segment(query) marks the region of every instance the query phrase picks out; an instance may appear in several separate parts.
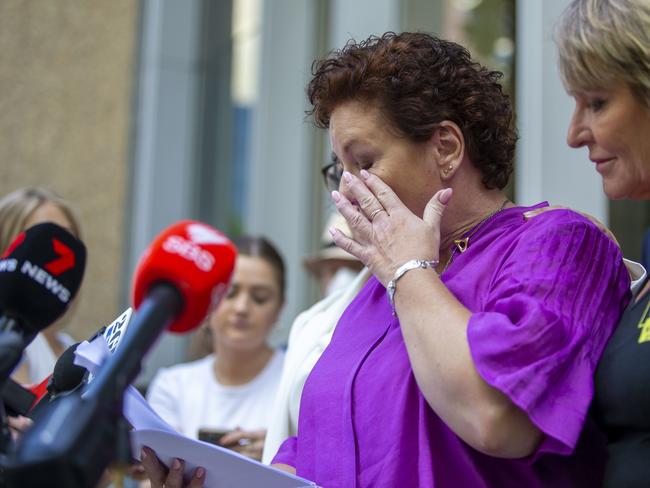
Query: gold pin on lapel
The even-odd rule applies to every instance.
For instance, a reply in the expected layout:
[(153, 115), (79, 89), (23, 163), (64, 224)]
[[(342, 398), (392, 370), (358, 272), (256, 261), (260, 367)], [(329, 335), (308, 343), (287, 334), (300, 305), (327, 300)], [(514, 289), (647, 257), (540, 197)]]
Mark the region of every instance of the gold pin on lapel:
[(454, 243), (458, 250), (462, 253), (463, 253), (467, 250), (469, 239), (469, 237), (464, 237), (466, 238), (458, 239), (454, 240)]

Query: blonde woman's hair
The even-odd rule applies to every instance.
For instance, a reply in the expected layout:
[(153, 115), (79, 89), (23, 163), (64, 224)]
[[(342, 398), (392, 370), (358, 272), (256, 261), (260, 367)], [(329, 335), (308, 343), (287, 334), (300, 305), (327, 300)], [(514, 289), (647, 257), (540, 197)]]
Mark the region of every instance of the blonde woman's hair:
[(570, 91), (584, 91), (606, 88), (621, 82), (627, 83), (637, 98), (650, 110), (650, 0), (573, 0), (562, 15), (556, 28), (555, 37), (559, 55), (559, 68), (565, 87)]
[(7, 248), (20, 232), (24, 230), (26, 222), (35, 210), (45, 203), (51, 203), (60, 208), (70, 223), (72, 232), (76, 237), (80, 238), (80, 229), (78, 221), (69, 205), (59, 196), (55, 193), (47, 189), (39, 187), (29, 187), (16, 190), (8, 194), (0, 200), (0, 254)]

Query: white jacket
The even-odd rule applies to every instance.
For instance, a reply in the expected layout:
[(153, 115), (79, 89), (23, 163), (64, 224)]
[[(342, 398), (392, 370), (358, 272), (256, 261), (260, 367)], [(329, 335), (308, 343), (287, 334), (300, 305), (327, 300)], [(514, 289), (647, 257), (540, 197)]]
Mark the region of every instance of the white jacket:
[(305, 382), (312, 369), (329, 343), (341, 315), (366, 282), (370, 275), (369, 269), (363, 268), (347, 287), (328, 296), (297, 316), (293, 324), (290, 332), (283, 370), (274, 405), (265, 441), (262, 462), (269, 464), (283, 441), (290, 436), (295, 435), (297, 430), (300, 399)]

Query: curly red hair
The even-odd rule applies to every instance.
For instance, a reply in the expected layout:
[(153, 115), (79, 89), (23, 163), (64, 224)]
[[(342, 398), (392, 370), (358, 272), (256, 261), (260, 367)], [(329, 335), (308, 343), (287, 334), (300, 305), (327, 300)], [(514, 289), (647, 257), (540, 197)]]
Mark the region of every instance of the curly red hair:
[(469, 52), (460, 45), (423, 33), (397, 33), (387, 32), (380, 37), (372, 36), (361, 42), (349, 41), (343, 49), (334, 51), (326, 58), (315, 61), (312, 70), (313, 76), (308, 86), (308, 97), (312, 107), (307, 113), (312, 116), (317, 126), (328, 129), (331, 114), (337, 105), (350, 99), (375, 104), (397, 133), (415, 142), (424, 142), (432, 136), (438, 124), (446, 119), (456, 123), (463, 133), (469, 158), (482, 174), (482, 181), (487, 188), (504, 188), (512, 172), (514, 153), (517, 137), (510, 100), (499, 83), (502, 73), (489, 70), (471, 59)]

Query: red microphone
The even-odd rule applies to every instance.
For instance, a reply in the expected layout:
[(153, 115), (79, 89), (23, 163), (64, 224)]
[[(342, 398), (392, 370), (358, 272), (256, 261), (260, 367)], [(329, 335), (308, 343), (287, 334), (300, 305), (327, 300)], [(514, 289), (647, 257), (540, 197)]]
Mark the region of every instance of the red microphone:
[[(177, 332), (185, 332), (198, 327), (212, 307), (217, 305), (229, 285), (237, 253), (235, 246), (219, 231), (203, 223), (187, 220), (175, 224), (165, 230), (155, 238), (143, 255), (135, 271), (133, 282), (133, 303), (136, 311), (119, 347), (88, 386), (87, 396), (102, 396), (108, 391), (123, 391), (139, 372), (142, 359), (164, 328)], [(108, 383), (113, 385), (107, 389)]]
[(182, 311), (168, 327), (169, 331), (180, 333), (186, 332), (198, 326), (210, 310), (218, 304), (227, 288), (230, 281), (237, 253), (235, 246), (220, 232), (202, 223), (188, 220), (173, 225), (161, 233), (151, 244), (141, 259), (134, 276), (133, 293), (133, 305), (137, 309), (153, 286), (164, 281), (171, 284), (180, 292), (183, 303)]

